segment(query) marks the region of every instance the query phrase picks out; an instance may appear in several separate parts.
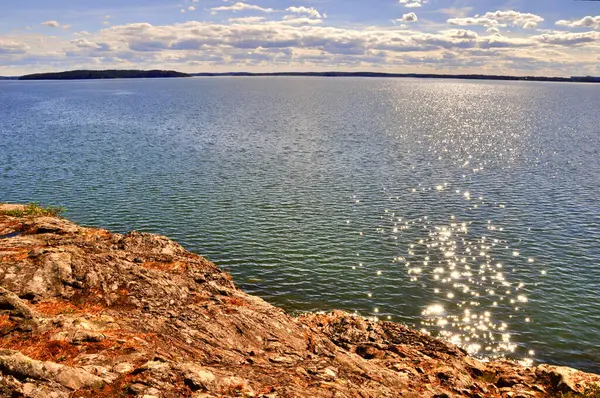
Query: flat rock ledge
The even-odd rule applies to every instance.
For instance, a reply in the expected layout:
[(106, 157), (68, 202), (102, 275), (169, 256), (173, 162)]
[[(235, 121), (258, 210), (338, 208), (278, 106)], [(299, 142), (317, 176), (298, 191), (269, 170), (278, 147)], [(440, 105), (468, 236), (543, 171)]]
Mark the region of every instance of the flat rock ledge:
[(136, 232), (120, 235), (101, 229), (82, 227), (62, 218), (15, 216), (20, 205), (0, 205), (0, 397), (261, 397), (523, 397), (600, 396), (600, 376), (562, 367), (544, 365), (528, 367), (505, 361), (483, 363), (468, 356), (462, 349), (392, 322), (372, 322), (340, 311), (295, 317), (236, 288), (229, 275), (210, 262), (162, 236)]

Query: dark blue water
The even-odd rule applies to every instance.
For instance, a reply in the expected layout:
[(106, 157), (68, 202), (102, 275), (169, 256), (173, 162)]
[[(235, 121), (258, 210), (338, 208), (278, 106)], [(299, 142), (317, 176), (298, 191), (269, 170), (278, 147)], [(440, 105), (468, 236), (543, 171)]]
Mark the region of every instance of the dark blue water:
[(47, 82), (0, 82), (0, 201), (29, 202), (66, 206), (68, 218), (83, 224), (102, 226), (121, 233), (133, 229), (165, 234), (230, 271), (239, 286), (293, 312), (341, 308), (367, 316), (398, 321), (431, 331), (463, 346), (477, 355), (528, 358), (600, 372), (600, 85), (513, 82), (331, 78), (196, 78), (190, 79)]

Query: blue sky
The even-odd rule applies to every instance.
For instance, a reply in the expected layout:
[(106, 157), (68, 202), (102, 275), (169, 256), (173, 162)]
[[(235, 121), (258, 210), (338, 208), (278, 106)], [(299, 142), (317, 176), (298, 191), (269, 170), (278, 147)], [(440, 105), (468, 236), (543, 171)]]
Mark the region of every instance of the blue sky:
[(314, 0), (279, 1), (271, 0), (172, 0), (102, 0), (13, 0), (3, 2), (0, 17), (0, 75), (17, 75), (34, 72), (67, 70), (77, 68), (105, 69), (110, 68), (161, 68), (192, 72), (217, 71), (285, 71), (364, 70), (400, 72), (514, 74), (519, 75), (600, 75), (600, 1), (550, 0)]

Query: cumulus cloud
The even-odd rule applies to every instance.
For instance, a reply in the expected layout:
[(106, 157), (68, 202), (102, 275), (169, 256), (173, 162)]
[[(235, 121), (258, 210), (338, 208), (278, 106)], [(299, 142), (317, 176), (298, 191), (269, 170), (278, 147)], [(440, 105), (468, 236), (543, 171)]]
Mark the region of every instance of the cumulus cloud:
[(188, 11), (195, 11), (196, 9), (196, 7), (192, 5), (193, 6), (189, 6), (188, 9)]
[(537, 36), (536, 39), (542, 43), (567, 46), (575, 46), (590, 43), (596, 43), (600, 44), (600, 32), (596, 32), (591, 32), (576, 33), (564, 32), (558, 32), (551, 34), (545, 34)]
[(459, 8), (453, 7), (449, 7), (451, 8), (442, 8), (437, 10), (437, 12), (443, 14), (447, 15), (451, 17), (466, 17), (473, 9), (473, 7), (463, 7)]
[(451, 18), (446, 21), (451, 25), (464, 26), (483, 26), (488, 28), (495, 27), (505, 27), (509, 25), (520, 27), (524, 29), (532, 29), (537, 28), (538, 24), (544, 21), (544, 18), (538, 15), (529, 13), (522, 13), (514, 10), (502, 11), (499, 10), (494, 12), (488, 12), (481, 16), (458, 18)]
[(293, 15), (285, 15), (282, 19), (281, 23), (287, 24), (300, 25), (312, 25), (321, 24), (324, 20), (305, 17), (300, 17)]
[(252, 24), (261, 22), (265, 20), (265, 17), (255, 16), (250, 16), (252, 17), (248, 17), (230, 18), (229, 17), (228, 22), (233, 23)]
[(91, 42), (84, 38), (80, 38), (80, 39), (71, 40), (71, 42), (69, 43), (73, 44), (79, 48), (98, 48), (99, 46), (94, 43)]
[(424, 4), (428, 3), (428, 0), (399, 0), (399, 3), (404, 5), (404, 6), (408, 8), (412, 8), (421, 7), (423, 3)]
[(302, 14), (306, 15), (311, 18), (320, 19), (324, 17), (315, 8), (311, 7), (310, 8), (302, 6), (297, 7), (294, 6), (286, 8), (286, 11), (297, 14)]
[(417, 16), (414, 12), (410, 12), (403, 15), (402, 18), (399, 18), (395, 20), (398, 22), (416, 22), (418, 21), (418, 17)]
[(598, 16), (587, 16), (579, 20), (572, 21), (566, 20), (562, 20), (556, 21), (556, 25), (574, 28), (587, 28), (600, 29), (600, 15)]
[(483, 15), (486, 18), (494, 19), (500, 21), (504, 21), (510, 23), (514, 26), (519, 26), (525, 28), (525, 29), (537, 27), (539, 23), (543, 22), (544, 18), (538, 15), (530, 13), (522, 13), (517, 11), (511, 10), (506, 11), (501, 11), (489, 12)]
[[(215, 70), (276, 70), (278, 64), (282, 69), (311, 70), (345, 69), (414, 71), (413, 67), (421, 71), (466, 73), (481, 72), (488, 66), (496, 73), (508, 73), (534, 67), (542, 73), (549, 70), (555, 75), (562, 71), (582, 73), (596, 67), (600, 50), (600, 32), (575, 33), (556, 31), (539, 31), (535, 34), (524, 31), (505, 36), (498, 33), (501, 27), (514, 25), (525, 26), (527, 21), (536, 22), (536, 18), (513, 14), (487, 13), (472, 19), (487, 18), (471, 25), (487, 27), (488, 33), (476, 29), (460, 28), (437, 30), (428, 26), (427, 30), (408, 29), (403, 23), (418, 21), (416, 13), (408, 12), (398, 19), (403, 25), (361, 28), (328, 26), (323, 23), (324, 14), (319, 12), (320, 19), (307, 7), (290, 7), (280, 20), (271, 20), (262, 16), (245, 16), (229, 19), (224, 23), (193, 21), (164, 25), (137, 23), (107, 27), (96, 32), (78, 32), (69, 41), (59, 36), (43, 35), (0, 37), (0, 64), (9, 65), (30, 62), (29, 69), (58, 60), (65, 65), (106, 67), (162, 67), (187, 71), (203, 66)], [(249, 9), (231, 2), (223, 5), (230, 11)], [(553, 70), (549, 59), (557, 65)]]
[(26, 53), (29, 47), (26, 44), (15, 41), (4, 39), (0, 37), (0, 55), (5, 54), (22, 54)]
[(51, 20), (43, 22), (40, 24), (48, 27), (57, 28), (61, 26), (59, 22), (55, 20)]
[(498, 26), (505, 27), (507, 24), (501, 24), (496, 20), (488, 18), (482, 17), (466, 17), (462, 18), (449, 18), (447, 21), (448, 24), (458, 26), (476, 26), (493, 27)]
[(512, 38), (501, 36), (481, 36), (472, 30), (456, 29), (434, 33), (423, 33), (411, 30), (375, 28), (369, 29), (346, 29), (322, 26), (316, 26), (318, 19), (289, 17), (280, 21), (264, 21), (257, 23), (242, 19), (238, 23), (228, 24), (217, 24), (192, 21), (175, 25), (155, 26), (148, 24), (133, 24), (113, 27), (103, 30), (99, 41), (112, 43), (115, 49), (121, 51), (148, 52), (169, 52), (193, 50), (203, 50), (207, 52), (219, 51), (233, 55), (240, 51), (245, 52), (259, 48), (274, 49), (281, 51), (314, 51), (322, 55), (335, 56), (343, 54), (361, 59), (386, 51), (391, 56), (398, 56), (403, 53), (414, 52), (428, 53), (443, 50), (536, 47), (537, 41)]
[(264, 8), (257, 5), (253, 5), (242, 2), (238, 2), (230, 6), (223, 6), (211, 8), (212, 14), (221, 11), (231, 11), (233, 12), (249, 10), (258, 11), (269, 13), (271, 12), (275, 12), (276, 10), (272, 8)]

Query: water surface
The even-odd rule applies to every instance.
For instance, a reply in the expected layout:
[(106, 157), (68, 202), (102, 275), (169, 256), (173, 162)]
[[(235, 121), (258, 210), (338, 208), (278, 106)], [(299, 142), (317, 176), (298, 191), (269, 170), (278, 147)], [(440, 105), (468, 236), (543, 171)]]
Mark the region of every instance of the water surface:
[(53, 82), (0, 82), (0, 201), (41, 203), (66, 206), (68, 218), (83, 224), (102, 226), (121, 233), (132, 229), (165, 234), (231, 272), (239, 286), (293, 312), (341, 308), (367, 316), (398, 321), (439, 334), (478, 355), (528, 358), (600, 372), (600, 205), (598, 199), (600, 176), (600, 85), (521, 82), (338, 78), (263, 78), (255, 77)]

